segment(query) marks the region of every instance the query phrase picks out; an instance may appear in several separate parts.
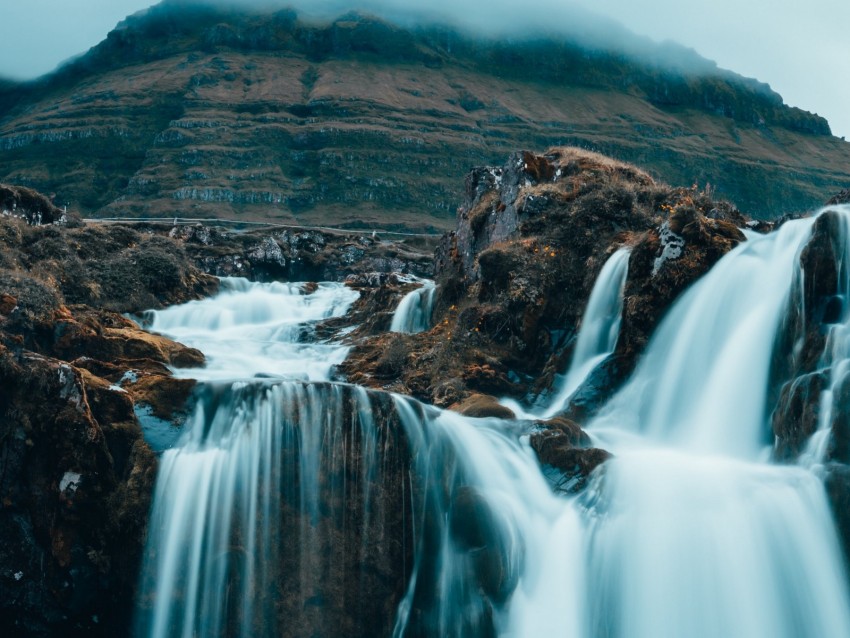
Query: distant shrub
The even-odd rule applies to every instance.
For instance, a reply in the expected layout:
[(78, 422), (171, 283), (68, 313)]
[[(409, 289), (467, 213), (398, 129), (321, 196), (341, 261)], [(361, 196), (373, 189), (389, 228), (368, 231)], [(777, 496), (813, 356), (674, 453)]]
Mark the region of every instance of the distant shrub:
[(17, 308), (10, 317), (11, 322), (8, 327), (14, 332), (28, 332), (36, 324), (44, 323), (49, 320), (53, 312), (58, 309), (61, 303), (61, 299), (58, 293), (43, 282), (28, 276), (15, 274), (3, 273), (0, 277), (0, 294), (9, 294), (17, 300)]
[(134, 251), (130, 258), (135, 264), (138, 270), (138, 277), (141, 284), (155, 295), (162, 295), (179, 286), (182, 280), (183, 268), (180, 262), (173, 254), (173, 246), (170, 253), (164, 246), (154, 245), (150, 242)]
[(400, 376), (404, 370), (407, 360), (409, 352), (409, 348), (405, 338), (401, 336), (396, 336), (390, 340), (376, 365), (376, 372), (385, 377), (394, 378)]

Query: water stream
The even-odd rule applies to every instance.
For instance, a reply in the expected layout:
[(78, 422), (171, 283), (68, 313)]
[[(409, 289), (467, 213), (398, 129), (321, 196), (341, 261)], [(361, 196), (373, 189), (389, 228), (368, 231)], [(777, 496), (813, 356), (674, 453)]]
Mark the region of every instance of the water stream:
[(431, 327), (431, 318), (436, 292), (436, 287), (434, 282), (430, 280), (421, 280), (422, 286), (408, 293), (403, 297), (394, 313), (389, 331), (413, 334), (425, 331)]

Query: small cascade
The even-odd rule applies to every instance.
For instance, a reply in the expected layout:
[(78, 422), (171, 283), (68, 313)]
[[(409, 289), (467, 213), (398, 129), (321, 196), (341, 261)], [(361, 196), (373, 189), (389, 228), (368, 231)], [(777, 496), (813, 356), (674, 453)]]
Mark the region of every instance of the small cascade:
[[(410, 559), (412, 542), (403, 523), (410, 515), (407, 452), (403, 437), (374, 418), (386, 414), (392, 403), (370, 397), (365, 390), (341, 385), (261, 381), (205, 384), (181, 446), (163, 453), (151, 520), (142, 585), (142, 602), (148, 595), (153, 600), (140, 616), (137, 635), (154, 637), (311, 635), (315, 630), (332, 631), (348, 622), (352, 635), (386, 634), (391, 626), (381, 593), (392, 601), (394, 592), (381, 581)], [(396, 584), (396, 603), (403, 589)]]
[(302, 336), (310, 323), (345, 314), (360, 294), (339, 283), (322, 283), (314, 290), (306, 284), (292, 283), (253, 283), (241, 278), (223, 278), (221, 285), (221, 293), (215, 297), (146, 313), (146, 327), (204, 352), (208, 362), (204, 369), (179, 369), (174, 371), (177, 376), (202, 380), (221, 380), (262, 376), (291, 379), (312, 380), (326, 379), (332, 366), (342, 363), (349, 348), (335, 344), (306, 343)]
[(402, 299), (394, 313), (389, 332), (396, 332), (414, 334), (428, 330), (431, 326), (431, 320), (436, 292), (436, 286), (432, 280), (420, 280), (423, 285), (419, 288), (406, 294)]
[(623, 294), (628, 274), (628, 266), (631, 250), (626, 246), (614, 252), (605, 263), (595, 282), (583, 317), (569, 368), (558, 380), (547, 405), (530, 411), (513, 399), (503, 399), (499, 402), (513, 410), (516, 415), (526, 418), (550, 418), (565, 410), (569, 405), (569, 401), (595, 368), (608, 358), (613, 352), (618, 341), (623, 307)]
[(836, 267), (837, 295), (830, 300), (830, 307), (825, 312), (825, 321), (829, 323), (824, 349), (817, 366), (818, 370), (828, 371), (827, 385), (821, 394), (818, 404), (818, 429), (810, 438), (806, 447), (800, 458), (800, 464), (806, 467), (814, 467), (823, 463), (829, 447), (833, 422), (839, 412), (838, 403), (841, 399), (841, 389), (846, 383), (850, 369), (850, 206), (836, 207), (836, 236), (832, 241)]
[(785, 309), (800, 252), (810, 236), (812, 220), (799, 220), (784, 224), (779, 230), (769, 235), (752, 237), (725, 256), (675, 303), (655, 333), (631, 380), (607, 405), (594, 423), (599, 430), (609, 427), (639, 433), (659, 443), (686, 448), (699, 452), (715, 452), (755, 459), (772, 440), (767, 422), (768, 377), (776, 334)]
[(569, 400), (594, 369), (614, 351), (619, 335), (623, 306), (623, 294), (628, 274), (628, 265), (631, 252), (629, 248), (620, 248), (607, 260), (595, 282), (588, 304), (582, 319), (576, 345), (568, 371), (561, 380), (550, 404), (543, 414), (543, 418), (549, 418), (561, 412), (568, 406)]
[(420, 510), (414, 511), (414, 532), (416, 536), (416, 563), (406, 595), (399, 608), (394, 636), (439, 636), (456, 637), (501, 635), (522, 636), (583, 636), (584, 604), (582, 557), (582, 523), (578, 510), (554, 495), (540, 472), (532, 450), (518, 441), (518, 433), (496, 419), (478, 420), (424, 406), (398, 395), (394, 402), (416, 457), (416, 473), (426, 492)]

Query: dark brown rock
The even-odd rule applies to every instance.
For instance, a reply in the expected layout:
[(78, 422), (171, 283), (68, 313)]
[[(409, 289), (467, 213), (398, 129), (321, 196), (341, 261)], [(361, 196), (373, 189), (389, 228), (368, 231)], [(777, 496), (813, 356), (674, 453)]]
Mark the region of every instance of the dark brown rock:
[(459, 404), (452, 406), (453, 410), (465, 416), (476, 418), (484, 418), (493, 417), (503, 419), (516, 419), (515, 414), (511, 409), (499, 404), (497, 398), (489, 395), (477, 394), (472, 394)]
[(776, 437), (774, 452), (777, 459), (787, 461), (795, 459), (803, 450), (808, 439), (817, 429), (821, 394), (828, 384), (828, 375), (822, 371), (802, 375), (784, 385), (781, 391), (778, 403), (772, 417), (773, 431)]
[(531, 434), (530, 442), (541, 463), (558, 469), (564, 478), (555, 484), (557, 489), (569, 492), (575, 492), (583, 489), (591, 473), (600, 465), (610, 458), (611, 454), (605, 450), (589, 447), (590, 439), (574, 421), (560, 417), (544, 422), (538, 422), (538, 430)]
[(133, 415), (132, 404), (121, 392), (109, 389), (110, 384), (63, 362), (30, 354), (18, 361), (7, 351), (0, 351), (0, 455), (3, 459), (0, 489), (0, 627), (5, 635), (78, 635), (80, 631), (95, 636), (125, 635), (130, 629), (131, 609), (156, 466)]

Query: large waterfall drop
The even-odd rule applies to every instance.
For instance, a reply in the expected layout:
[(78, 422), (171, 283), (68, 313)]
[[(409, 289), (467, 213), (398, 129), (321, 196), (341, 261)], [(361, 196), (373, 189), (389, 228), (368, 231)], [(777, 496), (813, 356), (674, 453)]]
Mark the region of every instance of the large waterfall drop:
[[(299, 285), (228, 282), (219, 297), (152, 314), (152, 327), (207, 352), (209, 368), (180, 373), (201, 379), (193, 413), (179, 446), (162, 454), (140, 597), (139, 635), (157, 638), (168, 636), (563, 636), (569, 638), (813, 638), (850, 636), (850, 605), (845, 566), (820, 477), (805, 464), (781, 465), (770, 462), (770, 363), (814, 220), (798, 220), (767, 236), (751, 235), (676, 301), (658, 328), (632, 377), (586, 427), (595, 444), (614, 453), (577, 498), (555, 495), (524, 438), (529, 423), (463, 417), (403, 397), (327, 381), (333, 365), (346, 356), (343, 345), (311, 343), (310, 322), (345, 313), (356, 294), (332, 283), (309, 289)], [(588, 372), (615, 348), (629, 252), (615, 252), (600, 274), (583, 321), (573, 365), (546, 413), (557, 413)], [(850, 316), (846, 311), (831, 329), (822, 362), (834, 368), (821, 410), (832, 410), (830, 391), (847, 370)], [(850, 297), (850, 275), (842, 257), (839, 278), (845, 300)], [(845, 228), (850, 211), (838, 211)], [(847, 251), (847, 234), (835, 239)]]
[(593, 603), (587, 635), (650, 637), (785, 637), (850, 635), (850, 614), (843, 562), (822, 484), (815, 475), (796, 466), (767, 464), (771, 439), (767, 398), (773, 349), (799, 263), (800, 253), (810, 236), (813, 219), (785, 223), (776, 233), (752, 237), (727, 255), (675, 304), (656, 332), (632, 378), (587, 429), (614, 456), (581, 500), (588, 514), (588, 594)]

